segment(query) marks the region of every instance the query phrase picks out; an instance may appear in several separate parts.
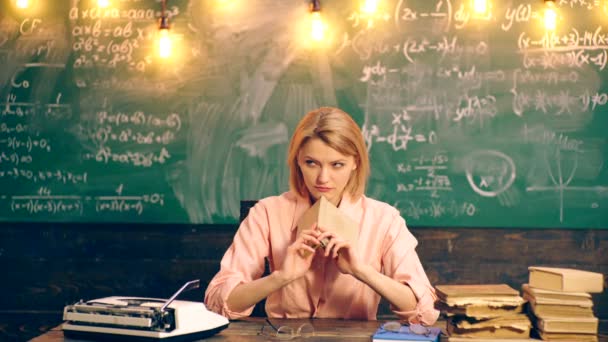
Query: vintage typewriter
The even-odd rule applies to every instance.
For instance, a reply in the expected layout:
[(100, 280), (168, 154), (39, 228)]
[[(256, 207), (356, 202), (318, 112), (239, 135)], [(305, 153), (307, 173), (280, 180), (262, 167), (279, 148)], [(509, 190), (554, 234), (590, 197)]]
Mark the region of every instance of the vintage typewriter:
[(228, 319), (206, 309), (204, 303), (198, 302), (175, 300), (178, 295), (184, 291), (199, 287), (199, 280), (194, 280), (187, 283), (170, 298), (166, 299), (133, 297), (108, 297), (85, 302), (81, 301), (65, 307), (63, 317), (65, 321), (62, 327), (65, 336), (70, 338), (100, 340), (110, 340), (149, 341), (153, 340), (174, 341), (190, 341), (211, 336), (226, 328), (229, 324)]

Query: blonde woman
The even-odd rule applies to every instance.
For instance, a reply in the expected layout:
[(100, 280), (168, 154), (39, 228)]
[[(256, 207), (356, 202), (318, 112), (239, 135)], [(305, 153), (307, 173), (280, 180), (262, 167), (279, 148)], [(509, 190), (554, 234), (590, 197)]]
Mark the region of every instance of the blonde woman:
[[(406, 322), (432, 325), (440, 313), (434, 309), (435, 293), (425, 273), (415, 249), (417, 241), (407, 228), (404, 220), (395, 208), (385, 203), (366, 197), (364, 191), (370, 170), (368, 154), (360, 128), (348, 114), (337, 108), (323, 107), (305, 114), (297, 126), (291, 140), (287, 160), (290, 170), (290, 192), (262, 199), (251, 210), (240, 226), (231, 245), (223, 257), (220, 270), (211, 281), (205, 293), (205, 303), (209, 309), (232, 319), (250, 315), (256, 303), (266, 298), (266, 312), (269, 317), (284, 318), (333, 318), (375, 320), (381, 296), (389, 302), (394, 313)], [(322, 195), (358, 224), (359, 240), (352, 243), (318, 225), (297, 236), (296, 221)], [(271, 274), (262, 277), (265, 257), (269, 259)], [(324, 238), (330, 242), (324, 248), (316, 248)]]

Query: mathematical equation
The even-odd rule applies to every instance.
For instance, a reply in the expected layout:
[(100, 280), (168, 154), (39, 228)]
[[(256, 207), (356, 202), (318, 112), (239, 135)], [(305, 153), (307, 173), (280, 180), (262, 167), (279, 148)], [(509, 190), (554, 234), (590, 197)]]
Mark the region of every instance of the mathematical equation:
[(439, 173), (446, 171), (448, 167), (449, 158), (446, 151), (438, 151), (429, 157), (422, 155), (413, 157), (406, 162), (398, 163), (396, 169), (398, 174), (402, 174), (405, 178), (409, 179), (409, 182), (398, 182), (396, 185), (396, 192), (428, 191), (432, 198), (439, 198), (442, 191), (452, 192), (452, 184), (449, 175)]
[(475, 204), (470, 202), (465, 201), (461, 203), (454, 200), (448, 200), (444, 201), (440, 200), (403, 200), (394, 204), (405, 217), (418, 220), (426, 218), (430, 218), (437, 219), (446, 217), (455, 218), (464, 216), (471, 217), (479, 214), (479, 210)]
[(90, 153), (83, 153), (82, 158), (85, 160), (93, 160), (105, 164), (111, 163), (128, 164), (135, 166), (150, 167), (159, 164), (165, 164), (171, 157), (171, 155), (167, 149), (163, 147), (158, 151), (149, 152), (133, 151), (128, 150), (119, 152), (114, 152), (111, 147), (105, 146), (101, 146), (96, 152)]
[(0, 203), (4, 200), (9, 201), (10, 210), (14, 213), (19, 214), (38, 215), (53, 215), (68, 214), (70, 215), (83, 216), (87, 210), (93, 210), (97, 213), (131, 213), (141, 216), (145, 210), (164, 206), (164, 195), (156, 193), (133, 196), (90, 196), (68, 195), (16, 195), (8, 196), (4, 195), (0, 196)]
[[(0, 117), (7, 117), (22, 118), (34, 116), (40, 116), (55, 120), (64, 120), (72, 117), (72, 110), (70, 106), (65, 104), (40, 104), (36, 103), (14, 102), (15, 98), (15, 95), (9, 95), (12, 101), (8, 102), (0, 103)], [(3, 131), (3, 133), (11, 133), (7, 131)]]
[(32, 152), (33, 149), (41, 150), (47, 152), (51, 152), (52, 148), (49, 140), (44, 138), (33, 139), (29, 136), (23, 138), (19, 138), (15, 136), (10, 136), (5, 139), (0, 138), (0, 146), (5, 145), (6, 148), (14, 150), (20, 150), (24, 149), (28, 152)]
[[(69, 17), (71, 23), (72, 51), (77, 54), (73, 64), (74, 68), (83, 68), (88, 69), (101, 66), (113, 69), (126, 67), (129, 71), (145, 72), (147, 67), (152, 63), (150, 45), (156, 37), (156, 28), (151, 28), (149, 23), (157, 20), (162, 15), (158, 9), (144, 8), (99, 8), (95, 6), (88, 8), (71, 7)], [(168, 8), (165, 14), (169, 15), (172, 19), (180, 15), (180, 7), (173, 5)]]
[(6, 170), (0, 170), (0, 178), (8, 178), (14, 180), (25, 180), (32, 183), (56, 181), (65, 184), (84, 184), (88, 182), (88, 172), (76, 173), (63, 170), (56, 170), (52, 171), (48, 170), (35, 170), (19, 168), (14, 168)]
[(556, 90), (555, 94), (544, 90), (536, 90), (531, 94), (527, 92), (512, 90), (513, 96), (513, 112), (520, 116), (527, 111), (534, 112), (541, 112), (545, 114), (552, 114), (557, 116), (567, 114), (579, 113), (593, 111), (600, 106), (605, 106), (608, 101), (608, 94), (604, 93), (597, 93), (591, 94), (586, 91), (582, 94), (573, 94), (568, 90)]
[(175, 113), (168, 114), (166, 118), (160, 118), (154, 115), (148, 114), (141, 111), (136, 111), (132, 113), (125, 113), (121, 112), (109, 114), (107, 111), (101, 111), (97, 113), (97, 120), (98, 124), (103, 124), (107, 123), (116, 126), (126, 124), (130, 124), (138, 126), (160, 127), (171, 128), (178, 132), (181, 128), (182, 124), (180, 116)]

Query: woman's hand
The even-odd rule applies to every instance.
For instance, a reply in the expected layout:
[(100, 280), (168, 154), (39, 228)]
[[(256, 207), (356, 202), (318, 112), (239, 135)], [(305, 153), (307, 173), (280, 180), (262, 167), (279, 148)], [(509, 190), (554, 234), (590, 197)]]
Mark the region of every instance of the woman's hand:
[(359, 256), (350, 242), (343, 239), (332, 232), (328, 231), (322, 227), (317, 227), (322, 233), (318, 236), (318, 240), (328, 239), (328, 242), (325, 247), (325, 257), (331, 257), (335, 262), (340, 272), (344, 274), (356, 275), (363, 265), (360, 261)]
[(278, 270), (281, 277), (288, 283), (301, 277), (310, 269), (315, 250), (312, 246), (316, 246), (320, 244), (320, 241), (316, 238), (320, 234), (318, 231), (308, 230), (304, 230), (298, 237), (287, 249), (286, 255), (280, 270)]

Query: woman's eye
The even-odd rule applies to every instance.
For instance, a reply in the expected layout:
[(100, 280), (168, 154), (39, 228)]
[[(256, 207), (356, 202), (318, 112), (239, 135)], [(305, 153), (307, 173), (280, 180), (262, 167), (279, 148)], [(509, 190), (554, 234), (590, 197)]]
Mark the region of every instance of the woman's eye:
[(344, 163), (340, 162), (337, 162), (333, 164), (335, 168), (340, 168), (344, 166)]
[(312, 160), (305, 160), (305, 164), (309, 166), (314, 166), (315, 164), (316, 163)]

